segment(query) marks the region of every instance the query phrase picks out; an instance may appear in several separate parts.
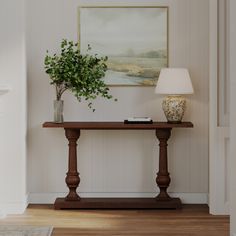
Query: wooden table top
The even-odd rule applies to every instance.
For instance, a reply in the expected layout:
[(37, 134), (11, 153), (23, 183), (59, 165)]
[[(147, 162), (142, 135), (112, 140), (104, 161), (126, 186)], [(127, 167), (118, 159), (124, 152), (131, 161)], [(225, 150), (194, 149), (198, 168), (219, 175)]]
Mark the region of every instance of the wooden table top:
[(151, 124), (124, 124), (124, 122), (97, 122), (91, 121), (93, 122), (67, 122), (59, 123), (49, 122), (45, 122), (43, 125), (44, 128), (61, 128), (72, 129), (93, 130), (104, 130), (102, 129), (109, 130), (152, 130), (157, 129), (176, 128), (192, 128), (194, 123), (190, 122), (183, 122), (176, 124), (169, 123), (165, 122), (154, 122)]

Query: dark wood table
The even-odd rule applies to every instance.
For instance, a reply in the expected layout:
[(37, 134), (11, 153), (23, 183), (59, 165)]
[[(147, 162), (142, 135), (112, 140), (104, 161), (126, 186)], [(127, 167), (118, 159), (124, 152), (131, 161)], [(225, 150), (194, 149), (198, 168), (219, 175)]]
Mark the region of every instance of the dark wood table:
[[(132, 209), (153, 209), (157, 208), (176, 209), (180, 209), (182, 205), (180, 198), (173, 198), (168, 195), (167, 189), (171, 181), (168, 170), (167, 147), (167, 142), (171, 135), (172, 128), (192, 128), (193, 124), (190, 122), (184, 122), (177, 124), (172, 124), (165, 122), (155, 122), (152, 124), (125, 124), (122, 122), (67, 122), (61, 123), (45, 122), (43, 125), (44, 128), (64, 128), (65, 132), (65, 135), (69, 142), (69, 156), (68, 171), (66, 175), (66, 183), (69, 189), (68, 195), (64, 198), (57, 198), (54, 204), (55, 209), (122, 209), (127, 208)], [(156, 130), (156, 136), (159, 141), (160, 150), (159, 151), (159, 170), (156, 178), (156, 182), (161, 192), (154, 198), (80, 198), (76, 190), (80, 182), (80, 178), (77, 169), (77, 141), (80, 136), (80, 130)]]

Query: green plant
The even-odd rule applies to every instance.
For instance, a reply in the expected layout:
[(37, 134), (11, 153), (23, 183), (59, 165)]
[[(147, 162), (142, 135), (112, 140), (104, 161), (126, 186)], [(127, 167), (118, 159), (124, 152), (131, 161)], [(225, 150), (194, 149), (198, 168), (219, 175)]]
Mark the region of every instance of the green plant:
[[(55, 54), (51, 57), (48, 53), (48, 50), (44, 61), (46, 73), (50, 76), (51, 84), (55, 85), (56, 91), (56, 99), (61, 100), (62, 95), (66, 90), (70, 90), (76, 97), (80, 102), (82, 98), (89, 101), (88, 106), (92, 109), (92, 104), (91, 100), (97, 98), (97, 96), (101, 96), (110, 100), (113, 96), (109, 94), (109, 89), (102, 79), (100, 78), (104, 77), (107, 67), (105, 63), (107, 61), (107, 57), (97, 57), (97, 55), (81, 54), (77, 43), (63, 39), (61, 43), (61, 51), (59, 55)], [(92, 49), (88, 44), (88, 52)]]

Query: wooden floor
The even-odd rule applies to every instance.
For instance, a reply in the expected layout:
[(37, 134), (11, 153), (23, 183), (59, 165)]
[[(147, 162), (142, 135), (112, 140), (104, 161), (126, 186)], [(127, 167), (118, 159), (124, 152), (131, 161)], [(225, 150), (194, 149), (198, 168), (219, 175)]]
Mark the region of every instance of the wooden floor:
[(53, 226), (54, 228), (52, 236), (94, 236), (109, 236), (107, 235), (118, 236), (122, 235), (129, 236), (139, 236), (143, 235), (152, 236), (214, 236), (229, 236), (229, 217), (225, 216), (215, 216), (209, 215), (207, 206), (203, 205), (185, 205), (182, 210), (79, 210), (62, 210), (55, 211), (51, 205), (30, 205), (23, 215), (13, 215), (0, 220), (0, 225), (34, 225)]

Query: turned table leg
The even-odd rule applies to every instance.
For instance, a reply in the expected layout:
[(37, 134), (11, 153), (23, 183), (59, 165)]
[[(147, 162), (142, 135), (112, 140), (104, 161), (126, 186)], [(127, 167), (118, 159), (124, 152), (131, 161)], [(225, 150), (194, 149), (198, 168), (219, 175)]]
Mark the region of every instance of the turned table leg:
[(67, 201), (76, 201), (80, 200), (80, 198), (76, 191), (77, 188), (80, 182), (80, 179), (79, 174), (77, 170), (77, 141), (80, 136), (80, 130), (78, 129), (66, 129), (65, 127), (65, 135), (69, 142), (69, 155), (68, 170), (67, 175), (65, 180), (67, 185), (69, 189), (69, 192), (65, 199)]
[(159, 141), (160, 150), (159, 151), (159, 171), (157, 174), (156, 182), (160, 190), (160, 192), (158, 196), (155, 198), (158, 200), (164, 201), (169, 200), (171, 199), (167, 192), (167, 189), (169, 185), (171, 180), (169, 176), (168, 167), (167, 150), (167, 146), (168, 146), (167, 142), (170, 137), (171, 133), (171, 129), (169, 128), (165, 128), (167, 129), (156, 129), (156, 135)]

